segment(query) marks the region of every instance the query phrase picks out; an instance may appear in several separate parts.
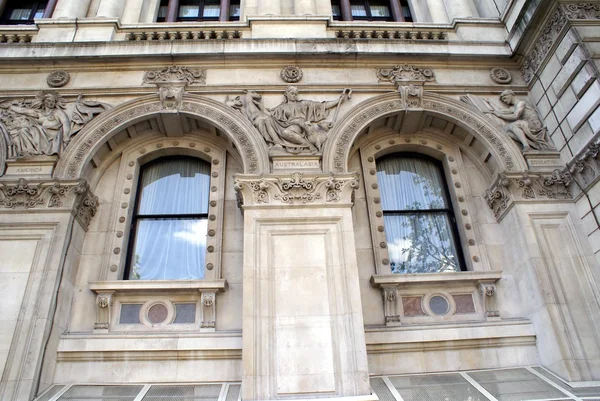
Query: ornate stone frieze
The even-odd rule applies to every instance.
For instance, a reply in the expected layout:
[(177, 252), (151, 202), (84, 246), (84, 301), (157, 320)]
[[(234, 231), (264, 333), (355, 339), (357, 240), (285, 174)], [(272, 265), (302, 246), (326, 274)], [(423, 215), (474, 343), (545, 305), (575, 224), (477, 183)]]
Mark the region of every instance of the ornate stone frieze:
[(502, 218), (515, 201), (544, 201), (567, 200), (573, 199), (573, 194), (570, 188), (572, 180), (570, 173), (555, 168), (551, 175), (526, 173), (500, 174), (496, 181), (490, 188), (486, 190), (484, 197), (487, 202), (489, 207), (492, 209), (497, 220), (501, 220)]
[(282, 79), (286, 82), (291, 83), (295, 83), (299, 82), (302, 78), (303, 77), (303, 73), (300, 67), (291, 65), (287, 66), (282, 69), (280, 75)]
[(560, 4), (550, 17), (543, 29), (535, 44), (524, 61), (521, 70), (525, 82), (529, 83), (533, 78), (537, 70), (547, 57), (554, 44), (569, 20), (593, 20), (600, 19), (600, 4), (587, 2), (580, 3)]
[(73, 210), (71, 211), (86, 230), (96, 212), (98, 205), (98, 199), (91, 191), (86, 181), (73, 181), (63, 182), (53, 181), (31, 182), (21, 177), (17, 182), (0, 182), (0, 210), (5, 209), (21, 210), (26, 209), (62, 209)]
[(422, 68), (406, 64), (401, 66), (396, 66), (391, 69), (378, 69), (376, 72), (379, 82), (389, 82), (393, 83), (397, 86), (401, 86), (403, 82), (435, 82), (436, 80), (433, 70), (426, 68)]
[(57, 88), (65, 86), (70, 82), (70, 76), (68, 72), (62, 70), (58, 70), (50, 73), (47, 78), (47, 85), (53, 88)]
[(85, 125), (98, 115), (111, 107), (107, 104), (82, 100), (81, 94), (74, 102), (67, 102), (57, 91), (40, 91), (34, 99), (23, 99), (5, 100), (0, 103), (0, 175), (4, 174), (5, 160), (41, 155), (60, 155), (68, 145), (73, 137), (78, 134)]
[(508, 84), (512, 81), (512, 77), (511, 73), (507, 70), (503, 68), (493, 68), (490, 72), (490, 77), (495, 83), (502, 84)]
[(206, 80), (206, 69), (191, 69), (187, 67), (179, 66), (172, 66), (146, 72), (143, 79), (143, 83), (148, 84), (157, 84), (161, 105), (163, 110), (179, 110), (181, 107), (184, 93), (187, 85), (195, 83), (205, 84)]
[(321, 204), (345, 202), (352, 202), (354, 190), (358, 187), (358, 179), (356, 174), (332, 175), (307, 175), (300, 173), (294, 173), (290, 175), (256, 176), (235, 176), (235, 187), (238, 197), (239, 206), (266, 205)]
[[(225, 101), (226, 104), (244, 115), (255, 127), (268, 145), (270, 155), (291, 154), (321, 154), (324, 144), (328, 138), (329, 131), (334, 125), (338, 115), (341, 104), (351, 98), (352, 89), (344, 89), (337, 100), (321, 102), (306, 100), (299, 100), (298, 95), (298, 87), (290, 86), (285, 90), (285, 101), (271, 110), (262, 105), (262, 96), (255, 91), (249, 90), (243, 95), (232, 98), (228, 96)], [(332, 109), (335, 109), (332, 121), (325, 121)]]

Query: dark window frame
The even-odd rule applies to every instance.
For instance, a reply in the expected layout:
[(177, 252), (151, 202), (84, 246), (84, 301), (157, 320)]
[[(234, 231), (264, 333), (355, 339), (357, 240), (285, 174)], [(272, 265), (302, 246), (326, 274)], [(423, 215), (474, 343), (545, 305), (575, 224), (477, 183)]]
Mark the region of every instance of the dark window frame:
[[(29, 25), (34, 24), (34, 18), (37, 13), (41, 10), (42, 14), (43, 14), (48, 4), (48, 1), (28, 1), (14, 0), (8, 2), (0, 18), (0, 24), (5, 25)], [(26, 9), (29, 8), (30, 12), (28, 19), (22, 19), (16, 20), (10, 19), (12, 12), (16, 9)]]
[(426, 209), (415, 209), (387, 210), (382, 207), (382, 211), (383, 215), (420, 215), (445, 214), (448, 218), (457, 259), (457, 263), (460, 271), (468, 271), (465, 261), (461, 238), (458, 229), (458, 223), (456, 219), (450, 195), (449, 188), (443, 164), (440, 160), (424, 154), (412, 152), (393, 152), (377, 158), (376, 163), (387, 158), (409, 158), (426, 160), (434, 164), (440, 173), (442, 180), (441, 186), (442, 186), (443, 195), (447, 201), (448, 207), (444, 208)]
[[(221, 16), (219, 10), (219, 16), (213, 17), (203, 18), (204, 7), (207, 1), (205, 0), (183, 0), (178, 4), (178, 9), (176, 14), (177, 18), (175, 22), (209, 22), (220, 21)], [(199, 14), (198, 18), (180, 18), (179, 13), (181, 6), (185, 6), (187, 5), (200, 5)], [(239, 21), (240, 15), (233, 15), (231, 11), (233, 7), (237, 5), (238, 9), (240, 8), (240, 1), (234, 1), (230, 3), (228, 13), (228, 21)], [(156, 22), (166, 22), (166, 15), (168, 12), (168, 8), (169, 0), (161, 0), (159, 7), (159, 9), (165, 7), (167, 12), (165, 13), (165, 17), (156, 16)], [(221, 1), (218, 2), (221, 11)]]
[(209, 213), (181, 214), (139, 214), (140, 205), (142, 196), (142, 177), (144, 168), (156, 163), (163, 162), (166, 160), (182, 160), (186, 159), (195, 160), (201, 160), (208, 164), (209, 163), (197, 157), (182, 155), (176, 155), (174, 156), (166, 156), (155, 159), (143, 164), (140, 168), (138, 176), (137, 189), (135, 196), (135, 206), (130, 225), (128, 247), (125, 268), (123, 274), (123, 280), (130, 280), (131, 269), (134, 264), (133, 260), (137, 228), (137, 223), (142, 220), (193, 220), (198, 221), (203, 219), (208, 220)]
[[(353, 4), (358, 5), (363, 4), (367, 16), (356, 16), (352, 15), (353, 20), (360, 21), (370, 21), (393, 22), (394, 18), (391, 5), (389, 1), (381, 0), (350, 0), (351, 8)], [(387, 7), (390, 16), (380, 17), (373, 17), (371, 11), (371, 6), (383, 6)]]

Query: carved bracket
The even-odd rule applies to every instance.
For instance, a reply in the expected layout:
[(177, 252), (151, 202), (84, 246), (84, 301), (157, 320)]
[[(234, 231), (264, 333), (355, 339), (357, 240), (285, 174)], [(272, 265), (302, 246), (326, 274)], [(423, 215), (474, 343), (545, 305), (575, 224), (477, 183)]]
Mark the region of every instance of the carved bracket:
[(95, 214), (97, 209), (99, 200), (91, 191), (86, 181), (38, 181), (34, 183), (22, 178), (15, 183), (5, 182), (0, 182), (0, 209), (11, 209), (15, 210), (26, 209), (58, 209), (71, 210), (76, 218), (86, 230)]
[(555, 169), (551, 175), (543, 174), (517, 173), (500, 174), (495, 182), (490, 188), (486, 190), (484, 197), (497, 220), (500, 221), (516, 201), (520, 202), (527, 201), (546, 201), (569, 200), (573, 199), (573, 194), (569, 187), (572, 181), (571, 175), (566, 171)]
[(263, 204), (277, 205), (288, 204), (320, 204), (344, 202), (352, 202), (354, 191), (358, 186), (358, 174), (322, 175), (305, 175), (301, 173), (294, 173), (290, 175), (258, 176), (245, 176), (239, 175), (235, 177), (235, 189), (237, 193), (239, 207)]
[(110, 325), (111, 317), (111, 313), (113, 302), (113, 296), (114, 292), (99, 292), (96, 297), (97, 312), (97, 316), (96, 321), (94, 325), (94, 330), (108, 330)]
[(480, 283), (479, 292), (481, 296), (482, 302), (482, 306), (485, 316), (489, 320), (500, 320), (500, 315), (499, 311), (497, 307), (496, 298), (496, 285), (491, 283)]
[(581, 189), (586, 189), (596, 182), (600, 174), (600, 142), (591, 142), (568, 164), (565, 173), (570, 173), (574, 182), (576, 182)]
[(381, 288), (383, 299), (384, 307), (384, 311), (385, 321), (386, 325), (399, 325), (401, 320), (400, 317), (400, 311), (398, 291), (398, 287), (389, 285), (382, 285)]
[(215, 329), (216, 313), (216, 290), (201, 290), (201, 322), (200, 327), (207, 329)]

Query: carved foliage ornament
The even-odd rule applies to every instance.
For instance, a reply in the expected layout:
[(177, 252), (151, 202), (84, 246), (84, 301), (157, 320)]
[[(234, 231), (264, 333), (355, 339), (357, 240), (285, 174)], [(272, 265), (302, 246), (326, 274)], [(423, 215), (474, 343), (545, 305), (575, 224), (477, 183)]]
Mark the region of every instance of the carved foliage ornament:
[(523, 63), (521, 71), (526, 83), (529, 83), (533, 78), (537, 70), (546, 58), (558, 37), (569, 20), (593, 20), (600, 19), (600, 4), (596, 3), (583, 3), (560, 4), (556, 10), (549, 19), (544, 27), (533, 48)]
[(55, 88), (66, 86), (70, 80), (70, 76), (68, 72), (62, 70), (58, 70), (50, 73), (47, 78), (47, 83), (50, 87)]
[(436, 80), (433, 70), (426, 68), (422, 68), (406, 64), (401, 66), (396, 66), (391, 69), (378, 69), (376, 73), (378, 78), (379, 82), (390, 82), (398, 85), (402, 82), (410, 81), (431, 82), (435, 82)]
[(86, 181), (72, 182), (74, 181), (64, 182), (48, 181), (44, 182), (32, 183), (21, 177), (16, 183), (12, 184), (4, 182), (0, 183), (0, 208), (13, 209), (62, 208), (71, 209), (75, 216), (85, 229), (88, 227), (97, 210), (99, 200), (91, 191)]
[(257, 179), (238, 176), (235, 181), (235, 189), (238, 194), (238, 205), (247, 204), (306, 204), (319, 202), (324, 203), (335, 203), (346, 199), (352, 201), (353, 192), (358, 186), (358, 181), (356, 175), (347, 175), (343, 177), (327, 176), (314, 176), (306, 179), (302, 173), (293, 173), (290, 178), (274, 177), (265, 178), (261, 176)]
[(294, 83), (298, 82), (302, 79), (303, 75), (303, 71), (299, 68), (301, 67), (289, 65), (291, 66), (287, 66), (282, 69), (280, 75), (282, 79), (286, 82), (290, 83)]
[(495, 217), (500, 220), (513, 201), (538, 200), (567, 200), (573, 198), (573, 194), (569, 187), (572, 182), (572, 178), (569, 172), (556, 169), (549, 175), (523, 173), (506, 175), (502, 173), (492, 187), (486, 190), (484, 197), (487, 202), (489, 207), (493, 210)]

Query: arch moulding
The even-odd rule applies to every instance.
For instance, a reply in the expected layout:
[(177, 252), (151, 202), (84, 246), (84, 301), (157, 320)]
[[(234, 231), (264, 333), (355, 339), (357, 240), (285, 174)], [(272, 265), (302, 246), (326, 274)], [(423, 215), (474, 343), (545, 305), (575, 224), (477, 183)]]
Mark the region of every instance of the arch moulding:
[[(148, 95), (122, 104), (102, 114), (85, 126), (82, 130), (73, 140), (61, 157), (55, 171), (55, 177), (60, 178), (72, 179), (79, 178), (83, 173), (84, 168), (102, 145), (119, 132), (132, 124), (163, 112), (158, 95)], [(237, 116), (234, 110), (223, 104), (211, 99), (196, 95), (186, 94), (183, 99), (179, 113), (204, 120), (221, 130), (231, 139), (239, 151), (243, 163), (244, 173), (249, 174), (256, 174), (268, 170), (269, 166), (267, 150), (262, 138), (254, 134), (256, 130), (247, 119)]]
[(349, 111), (331, 133), (330, 138), (326, 143), (323, 155), (323, 167), (324, 171), (340, 173), (347, 171), (350, 148), (364, 128), (377, 119), (406, 110), (424, 111), (450, 121), (462, 127), (483, 143), (487, 149), (497, 160), (503, 171), (511, 172), (516, 171), (527, 171), (527, 165), (517, 145), (504, 132), (485, 117), (458, 101), (438, 94), (424, 92), (420, 108), (407, 108), (397, 92), (393, 92), (372, 98), (359, 104)]

